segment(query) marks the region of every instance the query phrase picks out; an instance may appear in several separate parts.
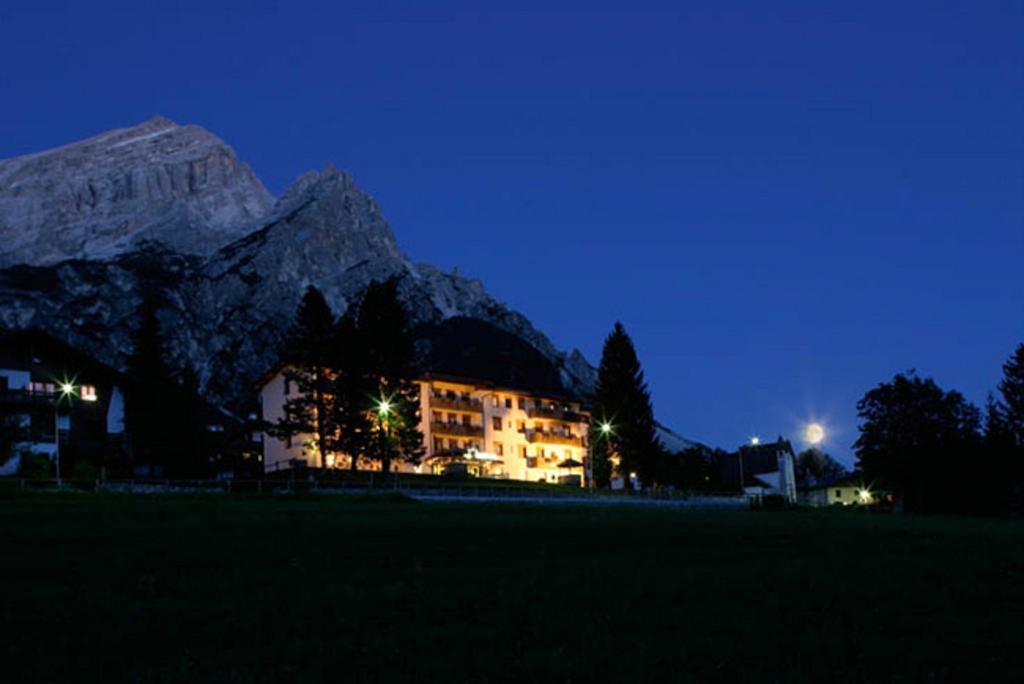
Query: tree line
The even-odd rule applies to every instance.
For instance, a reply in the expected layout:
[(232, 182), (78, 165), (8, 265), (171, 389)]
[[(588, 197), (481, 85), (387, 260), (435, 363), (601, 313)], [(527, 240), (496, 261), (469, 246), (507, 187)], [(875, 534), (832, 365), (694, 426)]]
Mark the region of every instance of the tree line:
[(387, 473), (396, 462), (418, 463), (424, 451), (419, 412), (420, 405), (414, 347), (406, 310), (398, 298), (396, 279), (370, 283), (359, 301), (349, 307), (345, 314), (336, 318), (319, 290), (310, 285), (298, 308), (295, 322), (287, 335), (282, 355), (285, 382), (296, 390), (286, 396), (282, 418), (265, 426), (269, 434), (280, 439), (300, 437), (307, 441), (303, 446), (316, 456), (316, 465), (326, 467), (330, 455), (341, 454), (348, 458), (347, 466), (353, 470), (374, 464)]
[(857, 404), (861, 432), (854, 446), (859, 470), (871, 485), (891, 492), (906, 511), (928, 513), (939, 512), (993, 515), (1020, 514), (1024, 500), (1024, 347), (1022, 343), (1002, 366), (1003, 376), (996, 389), (998, 393), (989, 395), (984, 415), (957, 390), (944, 391), (932, 378), (921, 378), (913, 371), (898, 374), (868, 391)]

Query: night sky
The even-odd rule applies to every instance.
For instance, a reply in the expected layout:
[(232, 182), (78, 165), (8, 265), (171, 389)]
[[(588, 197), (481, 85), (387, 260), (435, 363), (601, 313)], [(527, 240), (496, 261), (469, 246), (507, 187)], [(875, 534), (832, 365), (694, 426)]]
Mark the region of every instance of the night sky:
[(180, 123), (198, 123), (230, 142), (276, 195), (302, 172), (333, 162), (379, 200), (407, 255), (482, 279), (491, 293), (527, 315), (562, 348), (578, 347), (596, 364), (604, 337), (618, 318), (635, 339), (661, 421), (687, 436), (730, 449), (754, 435), (798, 437), (803, 422), (817, 418), (829, 429), (826, 449), (851, 464), (858, 398), (873, 385), (911, 367), (981, 404), (1000, 377), (1000, 367), (1024, 333), (1024, 2), (831, 2), (744, 2), (509, 4), (506, 10), (479, 8), (486, 3), (199, 3), (5, 3), (0, 12), (0, 158), (50, 147), (162, 114)]

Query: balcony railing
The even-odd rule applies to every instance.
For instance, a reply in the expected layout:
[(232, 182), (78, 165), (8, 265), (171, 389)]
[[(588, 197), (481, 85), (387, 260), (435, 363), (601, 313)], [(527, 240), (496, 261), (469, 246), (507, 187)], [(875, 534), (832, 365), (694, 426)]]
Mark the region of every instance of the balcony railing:
[(536, 406), (528, 409), (527, 414), (530, 418), (539, 419), (550, 419), (573, 423), (584, 422), (584, 416), (579, 412), (558, 407), (552, 407)]
[(455, 397), (450, 397), (443, 395), (432, 395), (430, 401), (431, 407), (445, 409), (479, 413), (483, 413), (483, 404), (479, 399)]
[(534, 469), (542, 469), (553, 470), (558, 468), (558, 463), (554, 460), (548, 460), (538, 457), (527, 457), (526, 462), (527, 468)]
[(582, 438), (579, 436), (534, 430), (527, 433), (528, 442), (535, 443), (576, 446), (582, 446)]
[(481, 425), (468, 425), (460, 423), (450, 423), (434, 421), (431, 424), (431, 430), (433, 434), (440, 434), (453, 436), (476, 437), (484, 437), (484, 427)]

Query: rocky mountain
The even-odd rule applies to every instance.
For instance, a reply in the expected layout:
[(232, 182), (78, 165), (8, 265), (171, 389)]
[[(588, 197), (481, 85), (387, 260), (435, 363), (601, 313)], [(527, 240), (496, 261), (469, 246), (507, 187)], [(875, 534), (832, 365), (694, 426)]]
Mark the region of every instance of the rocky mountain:
[(275, 201), (226, 144), (202, 129), (155, 118), (133, 128), (121, 129), (61, 148), (0, 163), (0, 265), (0, 329), (41, 329), (117, 368), (124, 367), (137, 310), (144, 295), (161, 300), (160, 318), (175, 366), (195, 368), (211, 400), (230, 406), (251, 395), (251, 384), (277, 360), (282, 337), (308, 284), (320, 288), (338, 314), (374, 279), (398, 277), (401, 295), (412, 315), (425, 368), (441, 365), (450, 372), (456, 360), (444, 350), (468, 329), (495, 344), (480, 344), (471, 361), (474, 374), (491, 373), (496, 381), (510, 377), (539, 378), (572, 394), (589, 393), (595, 373), (579, 352), (563, 354), (523, 316), (489, 297), (480, 282), (410, 261), (402, 252), (378, 205), (346, 173), (332, 168), (302, 176)]
[(159, 241), (182, 254), (210, 255), (220, 247), (245, 235), (273, 204), (273, 198), (248, 166), (239, 161), (231, 147), (198, 126), (180, 126), (160, 116), (137, 126), (109, 132), (56, 149), (0, 161), (0, 267), (21, 263), (48, 265), (72, 258), (104, 259), (133, 250), (143, 240)]

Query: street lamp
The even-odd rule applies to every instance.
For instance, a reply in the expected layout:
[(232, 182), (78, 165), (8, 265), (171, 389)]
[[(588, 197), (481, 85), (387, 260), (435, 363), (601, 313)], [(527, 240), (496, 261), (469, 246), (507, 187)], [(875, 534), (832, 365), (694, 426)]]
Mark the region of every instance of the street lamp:
[[(597, 438), (604, 437), (606, 440), (610, 435), (614, 433), (614, 426), (609, 421), (605, 420), (598, 425)], [(588, 460), (589, 478), (590, 487), (594, 489), (594, 446), (592, 443), (590, 456)]]
[(58, 489), (61, 487), (61, 470), (60, 447), (60, 431), (59, 408), (61, 400), (68, 399), (69, 404), (74, 397), (76, 387), (72, 382), (65, 379), (60, 385), (59, 390), (59, 394), (55, 399), (54, 403), (55, 453), (56, 476)]

